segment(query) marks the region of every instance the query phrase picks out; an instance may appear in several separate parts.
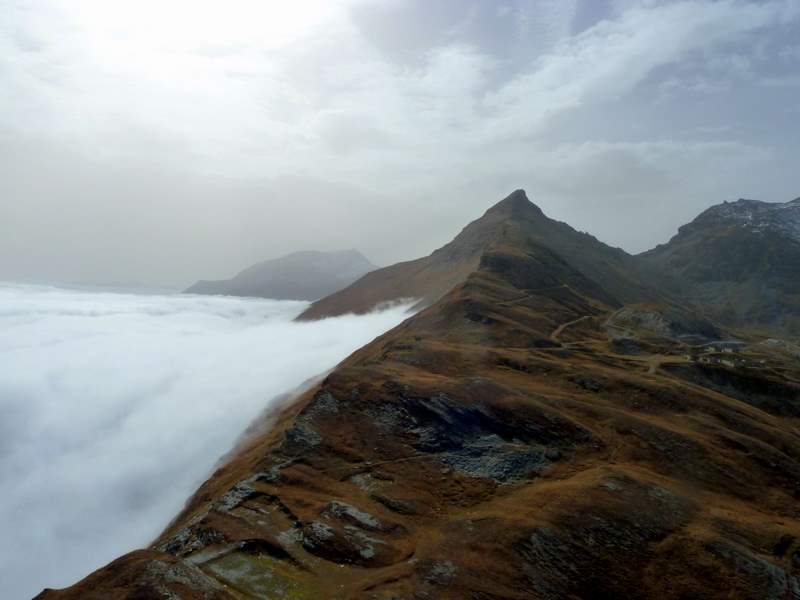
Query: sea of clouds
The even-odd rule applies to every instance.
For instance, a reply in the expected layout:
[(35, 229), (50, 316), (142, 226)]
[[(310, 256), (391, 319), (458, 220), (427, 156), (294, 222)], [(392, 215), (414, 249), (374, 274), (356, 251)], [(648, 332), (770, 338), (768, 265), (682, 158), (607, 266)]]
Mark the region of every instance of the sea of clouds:
[(0, 575), (0, 598), (11, 600), (30, 598), (45, 587), (64, 587), (127, 551), (150, 543), (251, 422), (279, 395), (291, 391), (409, 316), (403, 306), (364, 316), (346, 316), (303, 324), (291, 321), (307, 303), (238, 298), (96, 292), (0, 283)]

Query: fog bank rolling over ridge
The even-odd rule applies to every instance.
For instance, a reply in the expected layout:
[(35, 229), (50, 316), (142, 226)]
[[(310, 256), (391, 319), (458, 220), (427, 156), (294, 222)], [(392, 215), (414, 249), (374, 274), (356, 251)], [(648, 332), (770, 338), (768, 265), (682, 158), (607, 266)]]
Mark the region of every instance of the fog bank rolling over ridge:
[(360, 317), (348, 316), (309, 323), (291, 322), (308, 303), (239, 298), (92, 292), (0, 283), (0, 485), (6, 490), (0, 499), (0, 517), (4, 534), (0, 539), (0, 598), (12, 600), (29, 598), (45, 587), (62, 587), (131, 548), (145, 545), (162, 529), (257, 415), (274, 399), (333, 366), (351, 352), (408, 317), (403, 306)]

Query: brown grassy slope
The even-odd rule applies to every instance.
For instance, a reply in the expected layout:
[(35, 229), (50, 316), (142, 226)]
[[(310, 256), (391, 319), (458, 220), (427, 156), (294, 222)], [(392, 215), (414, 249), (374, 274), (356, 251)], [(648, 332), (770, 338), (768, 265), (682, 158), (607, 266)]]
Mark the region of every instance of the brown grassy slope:
[[(352, 355), (319, 385), (281, 411), (273, 428), (253, 439), (201, 487), (178, 518), (154, 544), (152, 559), (173, 566), (176, 557), (212, 582), (172, 593), (181, 598), (212, 598), (218, 585), (233, 598), (387, 599), (713, 599), (792, 600), (800, 598), (800, 435), (797, 428), (800, 387), (784, 381), (782, 399), (793, 411), (760, 401), (738, 384), (736, 397), (724, 393), (727, 368), (715, 367), (714, 387), (703, 385), (709, 379), (648, 370), (646, 362), (614, 354), (600, 325), (615, 307), (612, 297), (561, 259), (512, 228), (479, 259), (478, 269), (444, 298)], [(146, 598), (135, 591), (164, 570), (133, 563), (112, 563), (66, 591), (45, 591), (43, 599)]]
[(427, 257), (398, 264), (371, 272), (346, 288), (316, 302), (300, 316), (300, 320), (317, 319), (351, 312), (366, 313), (383, 303), (412, 298), (418, 300), (420, 307), (429, 306), (475, 271), (484, 252), (502, 234), (502, 230), (509, 222), (521, 228), (531, 240), (556, 252), (577, 270), (593, 280), (602, 280), (607, 293), (623, 302), (642, 301), (660, 299), (660, 294), (645, 286), (634, 275), (633, 258), (621, 250), (609, 247), (587, 234), (578, 232), (566, 224), (547, 218), (539, 208), (529, 201), (523, 190), (517, 190), (491, 208), (481, 217), (465, 227), (455, 239)]

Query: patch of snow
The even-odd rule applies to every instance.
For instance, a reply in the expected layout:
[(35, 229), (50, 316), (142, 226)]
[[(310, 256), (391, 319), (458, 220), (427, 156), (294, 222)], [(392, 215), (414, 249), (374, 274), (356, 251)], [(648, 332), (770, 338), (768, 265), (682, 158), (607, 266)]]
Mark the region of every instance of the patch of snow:
[(757, 233), (774, 233), (786, 235), (800, 241), (800, 204), (797, 200), (784, 203), (770, 203), (753, 200), (739, 200), (735, 202), (724, 203), (711, 208), (702, 215), (703, 220), (721, 222), (725, 224), (737, 225)]

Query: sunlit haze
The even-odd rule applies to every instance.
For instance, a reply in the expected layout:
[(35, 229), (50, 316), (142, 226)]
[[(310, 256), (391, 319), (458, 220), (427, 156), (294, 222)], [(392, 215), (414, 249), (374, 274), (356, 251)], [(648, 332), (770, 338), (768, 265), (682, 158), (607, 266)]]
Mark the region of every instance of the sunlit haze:
[(794, 177), (798, 135), (784, 124), (798, 121), (798, 0), (664, 0), (438, 2), (377, 0), (262, 2), (2, 0), (0, 14), (0, 278), (33, 281), (126, 282), (182, 288), (199, 278), (223, 278), (254, 262), (297, 250), (357, 248), (378, 265), (420, 256), (441, 244), (501, 194), (523, 186), (546, 213), (635, 253), (665, 240), (704, 207), (742, 196), (782, 202), (798, 196)]

